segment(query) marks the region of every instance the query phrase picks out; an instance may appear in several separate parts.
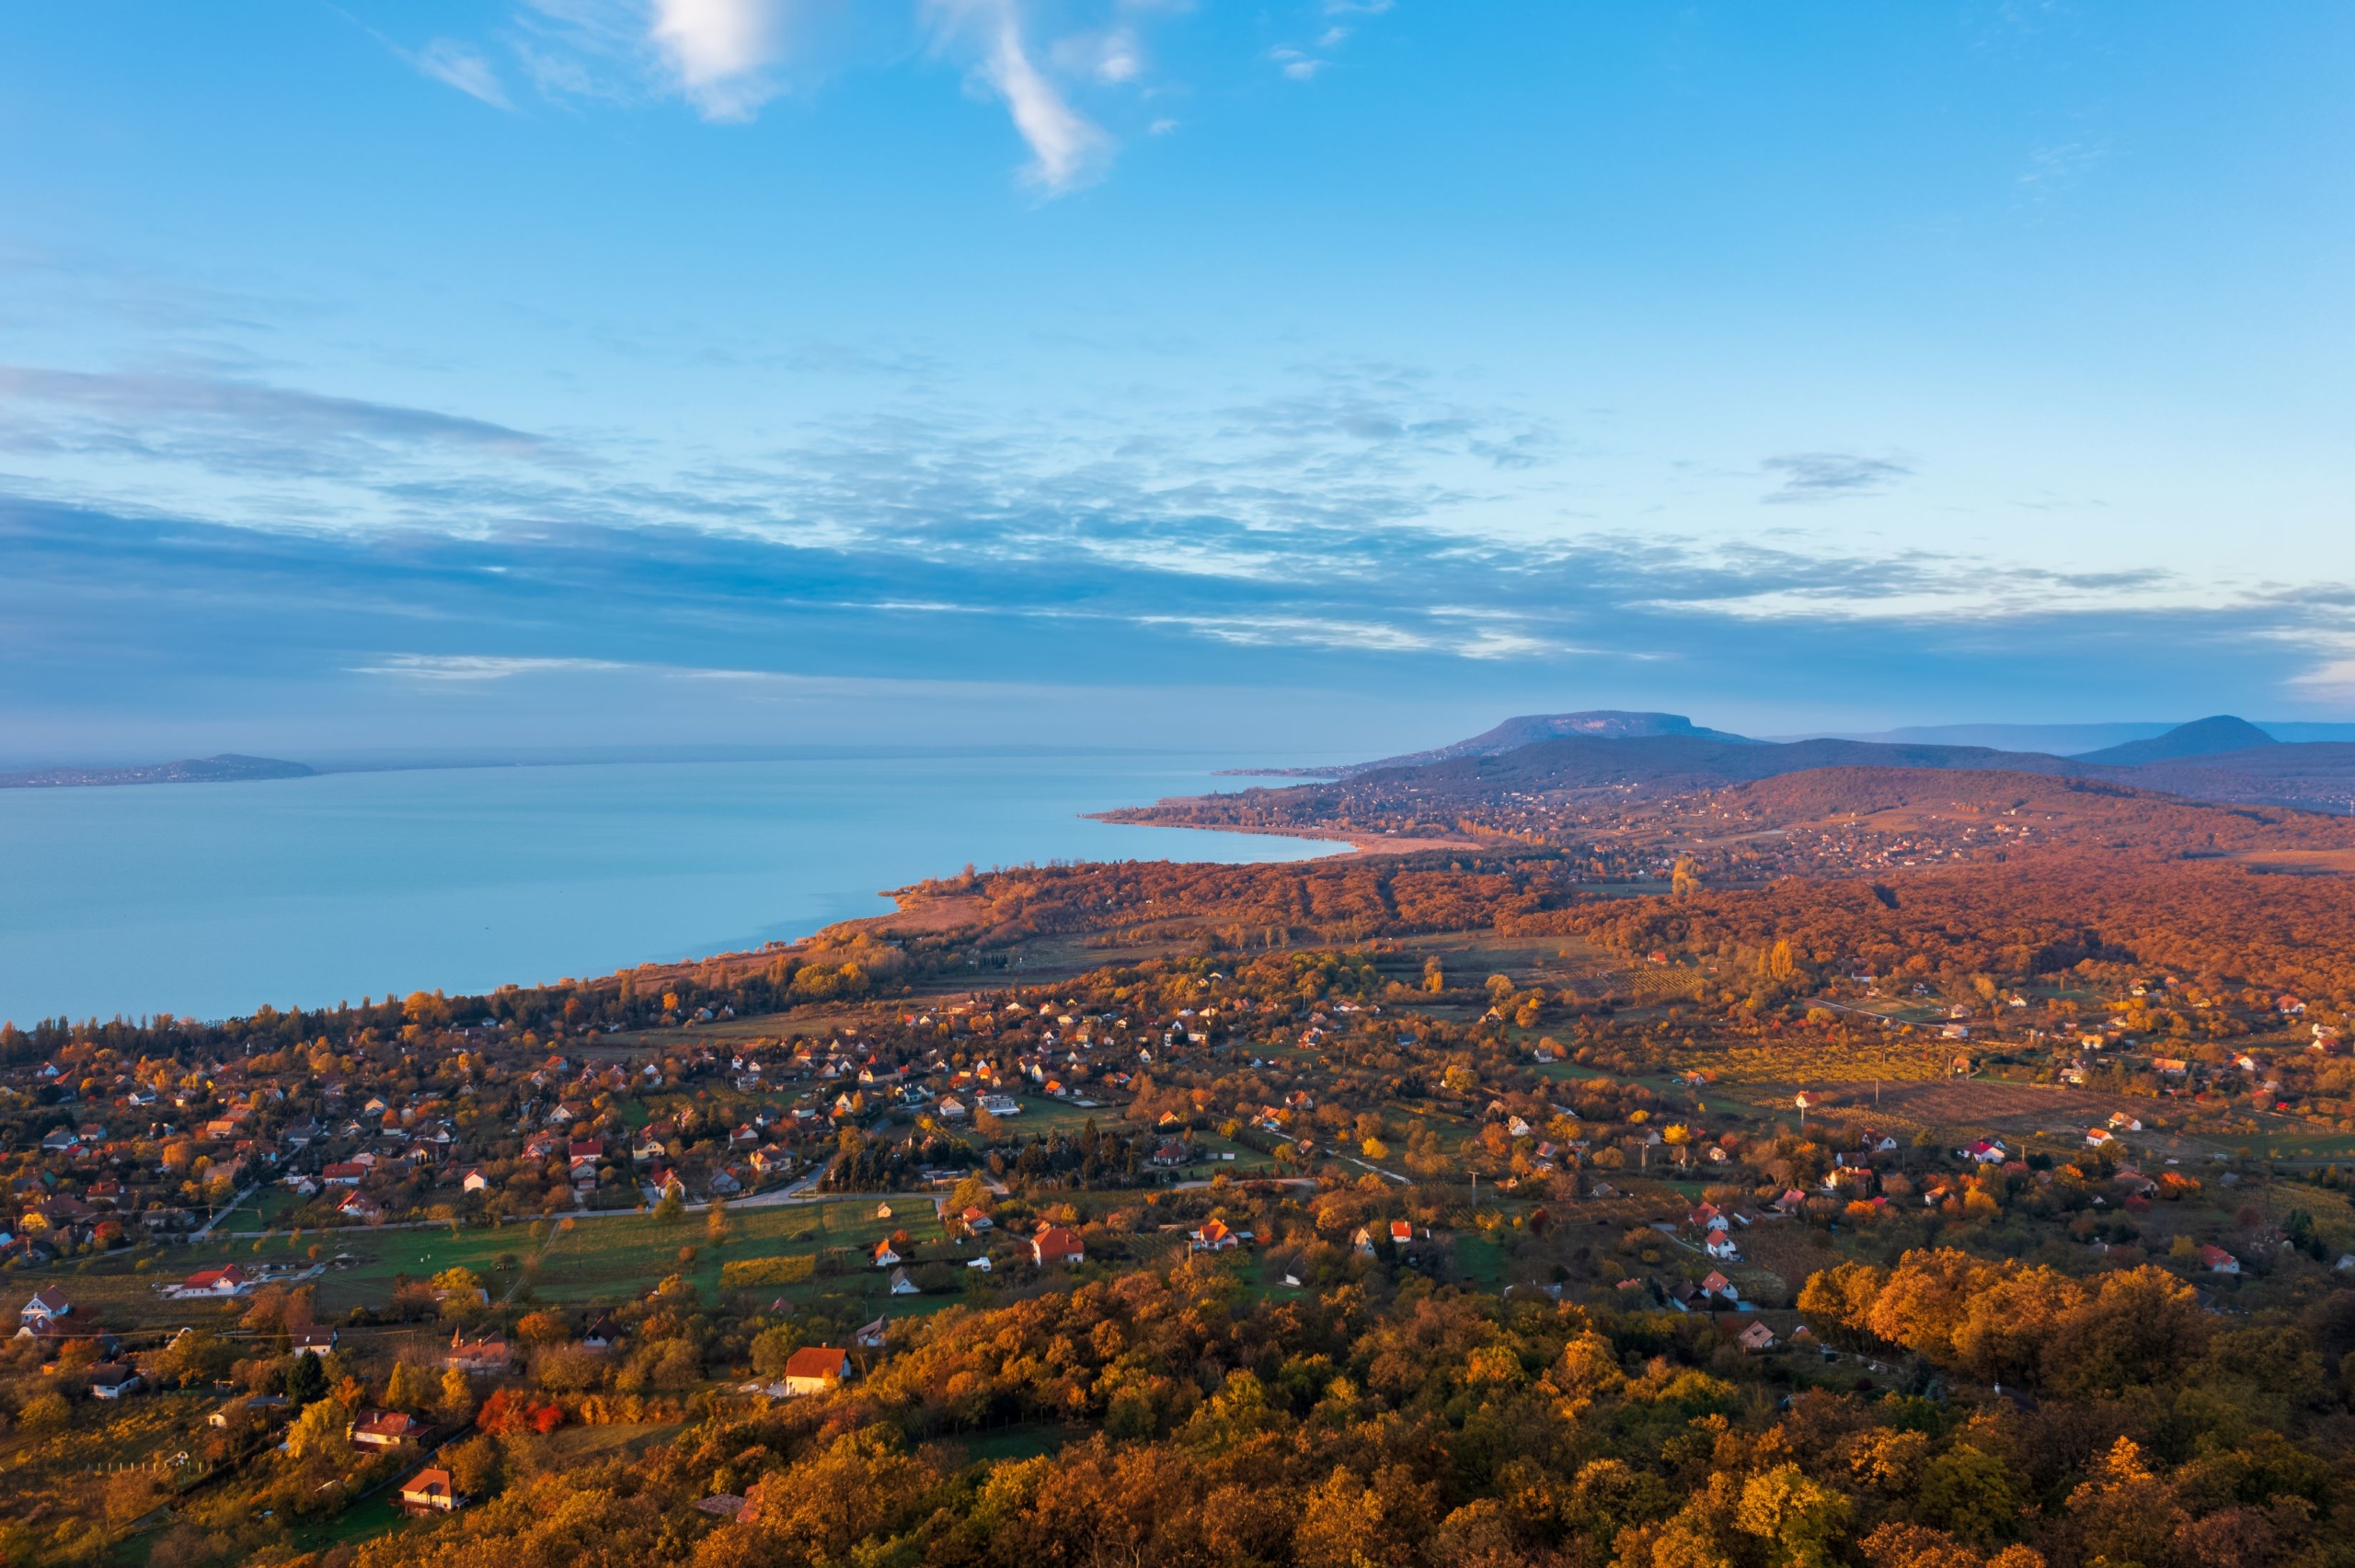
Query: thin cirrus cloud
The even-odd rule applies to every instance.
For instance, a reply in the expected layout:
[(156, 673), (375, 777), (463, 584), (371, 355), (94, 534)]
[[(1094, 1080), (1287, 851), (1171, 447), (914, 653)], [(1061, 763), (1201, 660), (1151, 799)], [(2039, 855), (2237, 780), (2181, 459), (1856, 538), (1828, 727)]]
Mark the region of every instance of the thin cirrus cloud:
[[(1267, 57), (1289, 81), (1309, 82), (1335, 64), (1333, 56), (1347, 41), (1355, 30), (1351, 25), (1336, 21), (1325, 27), (1311, 44), (1284, 43), (1269, 50)], [(1327, 17), (1376, 17), (1391, 9), (1391, 0), (1327, 0), (1323, 8)]]
[(350, 673), (442, 682), (485, 682), (534, 674), (615, 671), (627, 667), (619, 661), (590, 658), (468, 655), (459, 656), (394, 654), (369, 664), (351, 667)]
[(508, 474), (577, 461), (546, 439), (481, 418), (373, 400), (327, 395), (201, 372), (93, 372), (0, 365), (0, 450), (25, 468), (18, 484), (56, 496), (131, 501), (144, 495), (199, 509), (235, 491), (245, 498), (226, 511), (258, 524), (339, 527), (385, 521), (368, 509), (390, 500), (401, 484), (434, 484), (463, 474)]
[[(2205, 635), (2217, 669), (2276, 659), (2271, 677), (2311, 699), (2342, 687), (2346, 648), (2248, 643), (2249, 624), (2314, 635), (2344, 618), (2338, 600), (2268, 602), (2154, 572), (2061, 573), (1936, 552), (1711, 543), (1667, 528), (1527, 527), (1565, 479), (1566, 438), (1525, 407), (1466, 395), (1481, 385), (1390, 362), (1298, 365), (1269, 396), (1139, 410), (1093, 405), (1020, 422), (942, 399), (810, 423), (763, 452), (729, 458), (572, 432), (562, 444), (495, 421), (213, 374), (0, 369), (0, 435), (18, 473), (1, 482), (2, 550), (25, 570), (0, 587), (0, 617), (21, 648), (214, 645), (252, 653), (257, 625), (301, 649), (350, 648), (327, 667), (400, 690), (515, 691), (519, 677), (620, 678), (609, 666), (788, 671), (820, 659), (888, 665), (836, 671), (926, 679), (951, 670), (1007, 679), (1069, 661), (1240, 680), (1236, 658), (1393, 663), (1402, 670), (1659, 666), (1737, 681), (1752, 664), (1825, 669), (1932, 634), (1966, 639), (1949, 664), (1992, 671), (1985, 627), (2025, 650), (2158, 616)], [(1833, 499), (1899, 483), (1909, 462), (1812, 452), (1766, 464), (1798, 494)], [(1748, 475), (1726, 473), (1724, 499), (1741, 504)]]
[(454, 40), (436, 38), (420, 50), (406, 55), (420, 73), (488, 105), (507, 111), (514, 108), (488, 59), (477, 50)]
[(446, 37), (433, 39), (421, 48), (412, 50), (340, 6), (330, 5), (330, 8), (373, 39), (381, 47), (425, 76), (492, 107), (511, 111), (514, 106), (490, 61), (475, 46)]
[(1898, 458), (1873, 458), (1841, 452), (1815, 452), (1778, 455), (1765, 459), (1761, 465), (1768, 474), (1780, 476), (1781, 486), (1761, 498), (1770, 504), (1805, 504), (1878, 494), (1913, 475), (1913, 464)]
[(482, 419), (362, 399), (323, 395), (227, 377), (185, 372), (98, 372), (0, 364), (0, 403), (75, 410), (112, 421), (188, 420), (246, 427), (293, 428), (311, 436), (353, 436), (396, 442), (456, 443), (525, 456), (544, 450), (544, 439)]
[[(1015, 0), (927, 0), (936, 37), (945, 47), (962, 42), (979, 51), (974, 77), (1003, 100), (1034, 160), (1025, 174), (1030, 184), (1049, 194), (1061, 194), (1098, 178), (1109, 155), (1110, 143), (1105, 132), (1076, 111), (1035, 62), (1024, 37), (1022, 10)], [(1115, 53), (1099, 56), (1098, 74), (1108, 81), (1129, 81), (1140, 72), (1133, 38)]]
[[(939, 555), (866, 541), (816, 549), (734, 532), (559, 525), (470, 536), (267, 534), (246, 529), (0, 500), (0, 543), (18, 567), (0, 587), (17, 658), (0, 663), (0, 713), (34, 713), (66, 670), (93, 706), (150, 703), (163, 681), (175, 701), (218, 702), (224, 681), (297, 697), (364, 686), (402, 703), (419, 737), (431, 737), (436, 694), (534, 726), (543, 693), (609, 692), (656, 715), (668, 709), (653, 684), (692, 681), (760, 703), (790, 697), (805, 680), (1037, 683), (1042, 668), (1074, 671), (1066, 685), (1209, 683), (1264, 687), (1381, 675), (1387, 690), (1444, 690), (1462, 699), (1467, 681), (1542, 681), (1578, 690), (1591, 683), (1667, 704), (1786, 693), (1794, 679), (1845, 702), (1925, 701), (1924, 692), (1967, 695), (2068, 662), (2078, 693), (2148, 692), (2169, 681), (2211, 701), (2235, 685), (2327, 695), (2347, 678), (2345, 647), (2282, 638), (2280, 603), (2156, 611), (2117, 600), (2058, 611), (1999, 593), (2004, 635), (1987, 636), (1988, 616), (1877, 618), (1809, 613), (1805, 602), (1830, 595), (1947, 592), (1983, 567), (1966, 559), (1844, 560), (1765, 549), (1713, 551), (1673, 538), (1586, 536), (1537, 548), (1465, 542), (1417, 526), (1301, 528), (1279, 540), (1215, 514), (1160, 524), (1163, 534), (1209, 544), (1253, 538), (1293, 569), (1239, 578), (1196, 575), (1140, 553), (1122, 559), (994, 549), (978, 533)], [(1088, 530), (1101, 494), (1018, 498), (989, 527), (999, 537)], [(1727, 612), (1750, 596), (1780, 589), (1791, 601), (1780, 616)]]
[[(772, 99), (824, 75), (850, 36), (887, 37), (894, 28), (912, 28), (934, 55), (961, 63), (974, 90), (1001, 103), (1029, 156), (1020, 175), (1024, 185), (1050, 198), (1081, 189), (1104, 177), (1118, 145), (1115, 136), (1074, 100), (1075, 90), (1135, 94), (1148, 87), (1148, 56), (1135, 0), (1097, 0), (1076, 26), (1046, 27), (1030, 0), (909, 0), (903, 21), (882, 22), (837, 0), (523, 0), (500, 38), (520, 76), (552, 103), (624, 107), (659, 97), (684, 98), (702, 119), (717, 123), (749, 123)], [(505, 110), (515, 107), (486, 46), (443, 37), (414, 51), (360, 21), (390, 52), (432, 80)], [(1281, 52), (1289, 75), (1312, 76), (1324, 61)], [(1165, 134), (1176, 122), (1162, 116), (1143, 127), (1145, 134)], [(877, 52), (896, 59), (910, 52), (895, 45)], [(1331, 28), (1322, 42), (1336, 42), (1346, 29)]]

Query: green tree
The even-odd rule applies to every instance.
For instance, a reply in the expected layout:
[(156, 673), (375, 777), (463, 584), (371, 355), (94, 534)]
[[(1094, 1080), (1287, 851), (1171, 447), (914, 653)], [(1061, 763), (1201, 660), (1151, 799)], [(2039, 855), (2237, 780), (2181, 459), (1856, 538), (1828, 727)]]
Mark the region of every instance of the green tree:
[(497, 1491), (502, 1473), (501, 1455), (497, 1441), (486, 1435), (480, 1435), (445, 1448), (440, 1456), (457, 1491), (472, 1500), (483, 1500)]
[(754, 1371), (764, 1378), (775, 1379), (783, 1376), (787, 1360), (803, 1343), (801, 1333), (794, 1325), (787, 1323), (767, 1328), (753, 1337), (750, 1348), (750, 1356)]
[(289, 1429), (286, 1444), (289, 1455), (298, 1460), (341, 1450), (352, 1415), (350, 1408), (334, 1398), (319, 1399), (303, 1409)]
[(389, 1376), (385, 1399), (389, 1407), (415, 1413), (423, 1413), (434, 1401), (435, 1389), (430, 1374), (404, 1361), (396, 1363)]
[(454, 1366), (443, 1372), (436, 1405), (436, 1413), (444, 1422), (455, 1425), (471, 1419), (477, 1406), (465, 1374)]
[(288, 1398), (299, 1406), (319, 1399), (328, 1391), (329, 1380), (325, 1368), (316, 1353), (305, 1350), (290, 1356), (285, 1374), (285, 1391)]
[(2003, 1459), (1970, 1445), (1959, 1445), (1931, 1461), (1922, 1472), (1915, 1501), (1922, 1518), (1983, 1550), (1993, 1549), (2016, 1535), (2025, 1500), (2023, 1484)]
[(185, 1388), (201, 1387), (226, 1375), (234, 1358), (234, 1350), (221, 1336), (205, 1330), (183, 1330), (157, 1355), (150, 1369), (156, 1384)]
[(1752, 1477), (1744, 1485), (1735, 1521), (1741, 1532), (1766, 1541), (1776, 1562), (1796, 1568), (1829, 1568), (1844, 1532), (1851, 1510), (1848, 1498), (1807, 1478), (1795, 1463), (1786, 1462)]

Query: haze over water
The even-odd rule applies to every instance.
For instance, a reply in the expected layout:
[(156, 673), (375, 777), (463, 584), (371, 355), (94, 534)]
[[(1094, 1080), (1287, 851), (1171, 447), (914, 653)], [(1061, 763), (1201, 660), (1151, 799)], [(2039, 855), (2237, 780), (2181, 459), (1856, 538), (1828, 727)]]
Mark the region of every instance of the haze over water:
[(1131, 753), (875, 752), (782, 761), (653, 762), (347, 773), (248, 784), (0, 791), (0, 863), (9, 869), (0, 911), (0, 1019), (171, 1013), (206, 1017), (438, 988), (465, 993), (746, 947), (890, 908), (877, 891), (978, 865), (1079, 858), (1246, 862), (1302, 858), (1341, 848), (1303, 840), (1105, 825), (1079, 814), (1208, 788), (1211, 770), (1251, 760)]

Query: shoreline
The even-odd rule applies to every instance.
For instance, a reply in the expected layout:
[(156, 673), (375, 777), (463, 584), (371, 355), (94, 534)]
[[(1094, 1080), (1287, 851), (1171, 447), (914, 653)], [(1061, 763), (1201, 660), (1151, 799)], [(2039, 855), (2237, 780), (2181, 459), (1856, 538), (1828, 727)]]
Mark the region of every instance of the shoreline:
[(1135, 808), (1117, 808), (1113, 811), (1083, 814), (1086, 818), (1113, 825), (1289, 838), (1316, 842), (1347, 843), (1349, 850), (1320, 858), (1329, 859), (1387, 854), (1402, 855), (1443, 851), (1478, 850), (1489, 847), (1468, 836), (1408, 838), (1338, 830), (1299, 830), (1265, 826), (1140, 820), (1123, 814)]

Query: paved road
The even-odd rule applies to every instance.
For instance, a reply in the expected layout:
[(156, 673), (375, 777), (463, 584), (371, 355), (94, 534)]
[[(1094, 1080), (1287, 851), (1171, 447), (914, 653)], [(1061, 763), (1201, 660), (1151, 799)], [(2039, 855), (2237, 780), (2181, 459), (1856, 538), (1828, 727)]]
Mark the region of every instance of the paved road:
[[(723, 1201), (729, 1212), (826, 1202), (872, 1199), (878, 1202), (925, 1202), (937, 1208), (947, 1201), (946, 1195), (936, 1190), (887, 1193), (821, 1193), (814, 1190), (822, 1170), (786, 1187), (743, 1198)], [(642, 1217), (649, 1211), (642, 1208), (576, 1209), (506, 1217), (506, 1225), (523, 1225), (541, 1220), (585, 1220), (607, 1218)], [(448, 1230), (450, 1220), (413, 1220), (373, 1226), (337, 1227), (313, 1232), (324, 1239), (397, 1230)], [(201, 1230), (190, 1233), (190, 1241), (204, 1240), (214, 1226), (254, 1189), (247, 1189)], [(684, 1204), (685, 1213), (706, 1212), (712, 1206), (706, 1201)], [(255, 1233), (236, 1232), (242, 1238)]]
[(256, 1192), (259, 1191), (259, 1183), (239, 1192), (201, 1227), (191, 1234), (191, 1239), (200, 1241), (207, 1238), (218, 1225)]

